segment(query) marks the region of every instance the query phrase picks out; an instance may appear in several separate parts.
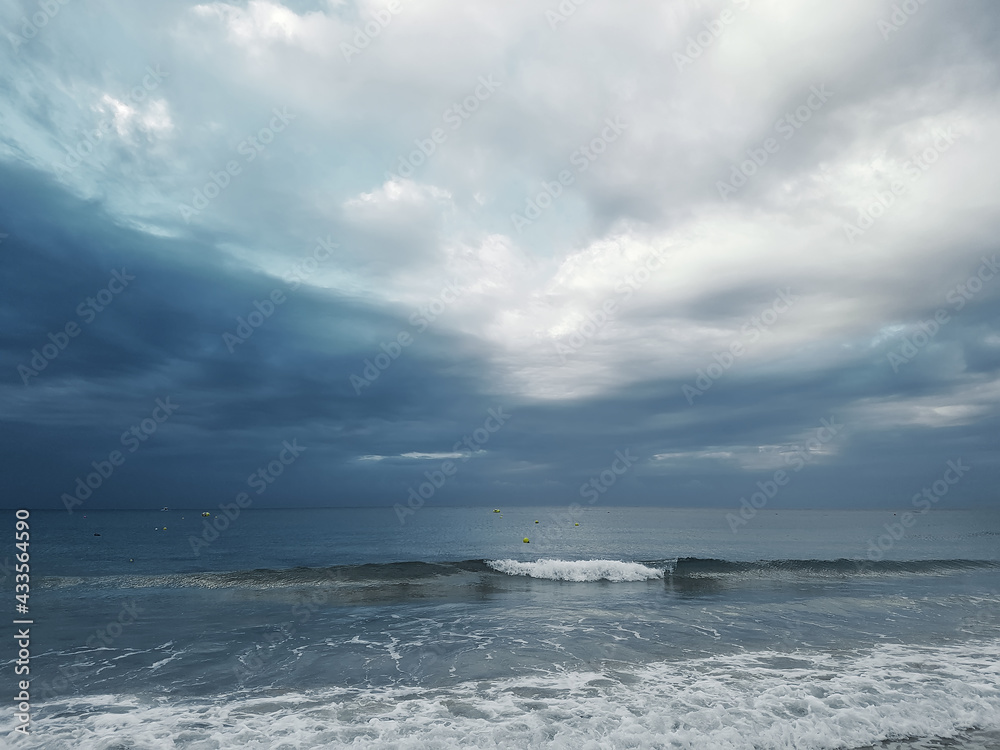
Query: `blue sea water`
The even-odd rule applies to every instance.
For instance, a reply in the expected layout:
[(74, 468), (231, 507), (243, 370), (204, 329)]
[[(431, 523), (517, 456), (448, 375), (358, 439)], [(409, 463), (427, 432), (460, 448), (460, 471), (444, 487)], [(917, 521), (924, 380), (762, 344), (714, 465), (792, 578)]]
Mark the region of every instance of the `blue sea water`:
[(591, 507), (571, 517), (565, 508), (424, 508), (400, 520), (392, 509), (245, 510), (233, 521), (203, 518), (198, 510), (32, 512), (32, 735), (17, 737), (9, 711), (0, 720), (0, 743), (22, 748), (575, 748), (1000, 748), (1000, 511), (930, 511), (903, 528), (901, 512), (762, 510), (738, 527), (720, 510)]

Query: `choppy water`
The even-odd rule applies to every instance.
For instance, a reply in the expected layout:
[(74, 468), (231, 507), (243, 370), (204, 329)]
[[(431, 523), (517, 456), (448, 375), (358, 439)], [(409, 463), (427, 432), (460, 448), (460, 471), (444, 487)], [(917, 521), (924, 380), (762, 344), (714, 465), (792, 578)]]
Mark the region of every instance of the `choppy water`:
[[(206, 523), (195, 511), (32, 513), (34, 735), (18, 747), (146, 748), (448, 748), (452, 747), (727, 748), (1000, 747), (1000, 512), (929, 512), (870, 559), (870, 543), (893, 529), (899, 518), (884, 512), (763, 512), (734, 534), (721, 511), (594, 508), (572, 519), (561, 509), (464, 509), (424, 508), (401, 524), (391, 510), (247, 510), (208, 545), (191, 545)], [(14, 741), (9, 713), (0, 721), (0, 740)]]

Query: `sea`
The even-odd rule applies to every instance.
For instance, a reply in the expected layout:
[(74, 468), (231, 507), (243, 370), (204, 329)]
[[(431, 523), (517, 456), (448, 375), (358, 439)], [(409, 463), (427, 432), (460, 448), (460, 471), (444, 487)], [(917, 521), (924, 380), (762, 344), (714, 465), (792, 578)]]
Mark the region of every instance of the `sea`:
[[(660, 749), (1000, 748), (1000, 510), (813, 511), (602, 507), (425, 507), (408, 514), (388, 509), (244, 509), (232, 519), (215, 509), (31, 511), (30, 734), (20, 733), (13, 714), (15, 647), (9, 634), (3, 659), (7, 706), (0, 714), (0, 747), (98, 749), (487, 748)], [(14, 573), (5, 564), (5, 586), (13, 610)], [(0, 556), (13, 557), (14, 513), (10, 510), (11, 540)]]

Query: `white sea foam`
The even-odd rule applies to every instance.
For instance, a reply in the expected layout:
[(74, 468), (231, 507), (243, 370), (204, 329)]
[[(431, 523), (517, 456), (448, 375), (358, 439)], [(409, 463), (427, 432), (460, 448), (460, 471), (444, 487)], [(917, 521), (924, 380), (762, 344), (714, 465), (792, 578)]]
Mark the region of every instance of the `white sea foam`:
[(511, 575), (520, 575), (543, 579), (582, 582), (606, 580), (616, 582), (649, 580), (663, 578), (664, 570), (646, 566), (639, 563), (613, 560), (581, 560), (575, 561), (552, 559), (540, 559), (535, 562), (521, 562), (509, 559), (487, 561), (487, 565), (497, 571)]
[[(249, 748), (394, 748), (402, 750), (433, 748), (550, 748), (579, 750), (675, 748), (679, 750), (827, 750), (871, 745), (887, 739), (953, 737), (970, 726), (989, 733), (1000, 728), (1000, 640), (986, 643), (928, 647), (886, 645), (864, 653), (842, 654), (757, 652), (652, 664), (631, 670), (562, 672), (517, 677), (485, 683), (475, 679), (443, 688), (400, 687), (382, 690), (333, 688), (305, 693), (217, 696), (195, 701), (144, 701), (134, 696), (76, 696), (70, 701), (38, 705), (32, 736), (15, 738), (9, 712), (0, 721), (0, 736), (20, 748), (74, 747), (89, 750), (112, 747), (210, 749)], [(987, 747), (966, 741), (962, 747)]]

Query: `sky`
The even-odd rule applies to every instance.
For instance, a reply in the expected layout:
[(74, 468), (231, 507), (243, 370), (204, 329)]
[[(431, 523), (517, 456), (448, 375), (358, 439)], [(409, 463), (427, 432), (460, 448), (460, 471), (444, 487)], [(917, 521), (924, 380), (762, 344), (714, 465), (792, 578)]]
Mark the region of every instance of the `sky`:
[(434, 0), (186, 2), (174, 0), (0, 0), (0, 401), (5, 507), (65, 509), (211, 507), (237, 499), (267, 506), (642, 505), (737, 508), (756, 491), (767, 494), (772, 508), (903, 508), (929, 487), (938, 507), (997, 507), (1000, 382), (1000, 10), (993, 1), (668, 0), (459, 3)]

